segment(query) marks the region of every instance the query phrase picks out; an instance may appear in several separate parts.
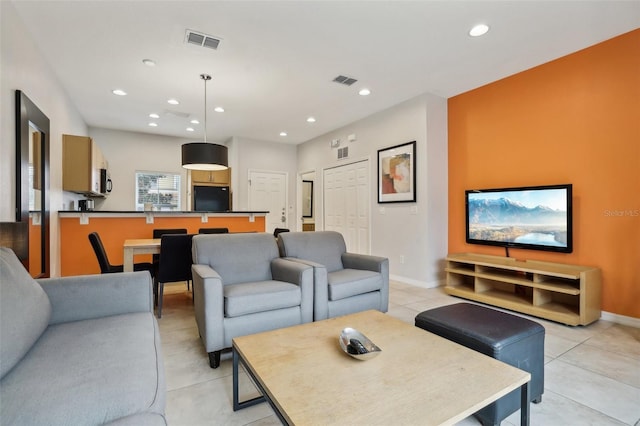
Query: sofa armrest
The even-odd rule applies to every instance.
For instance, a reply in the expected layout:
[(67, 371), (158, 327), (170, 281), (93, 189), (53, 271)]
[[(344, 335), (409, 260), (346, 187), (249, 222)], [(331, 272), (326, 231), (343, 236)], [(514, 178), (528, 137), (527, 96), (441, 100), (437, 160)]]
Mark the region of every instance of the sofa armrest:
[(192, 264), (192, 278), (194, 297), (194, 309), (195, 317), (200, 336), (207, 352), (211, 352), (224, 347), (224, 296), (222, 280), (219, 274), (208, 265), (202, 264)]
[(67, 322), (98, 318), (115, 315), (138, 312), (153, 312), (152, 283), (150, 273), (146, 272), (138, 272), (77, 276), (43, 279), (37, 280), (48, 296), (52, 306), (52, 312), (49, 325)]

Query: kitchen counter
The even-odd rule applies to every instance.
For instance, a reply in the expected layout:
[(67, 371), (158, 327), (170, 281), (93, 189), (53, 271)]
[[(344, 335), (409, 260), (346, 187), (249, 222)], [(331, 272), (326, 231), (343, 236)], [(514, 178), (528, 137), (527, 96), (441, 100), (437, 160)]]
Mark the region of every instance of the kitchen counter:
[[(163, 229), (186, 228), (188, 233), (197, 234), (200, 228), (228, 228), (230, 232), (265, 232), (265, 219), (268, 211), (240, 211), (218, 212), (172, 211), (58, 211), (60, 239), (61, 276), (92, 274), (100, 273), (100, 269), (94, 252), (87, 236), (92, 232), (97, 232), (100, 236), (111, 264), (123, 264), (123, 244), (126, 239), (143, 239), (152, 238), (154, 229)], [(137, 257), (135, 262), (151, 261), (151, 255)]]

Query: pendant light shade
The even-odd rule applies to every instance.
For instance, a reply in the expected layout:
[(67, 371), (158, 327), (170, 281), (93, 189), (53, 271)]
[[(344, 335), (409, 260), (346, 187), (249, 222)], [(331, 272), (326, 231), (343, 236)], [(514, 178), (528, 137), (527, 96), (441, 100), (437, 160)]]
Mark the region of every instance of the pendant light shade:
[(182, 145), (182, 166), (187, 169), (198, 170), (225, 170), (228, 166), (228, 150), (226, 146), (203, 142), (187, 143)]
[(204, 141), (188, 143), (182, 145), (182, 166), (187, 169), (196, 170), (223, 170), (228, 168), (228, 150), (226, 146), (217, 144), (207, 143), (206, 139), (207, 131), (207, 106), (206, 85), (207, 81), (211, 80), (211, 76), (206, 74), (201, 74), (200, 77), (205, 82), (204, 115)]

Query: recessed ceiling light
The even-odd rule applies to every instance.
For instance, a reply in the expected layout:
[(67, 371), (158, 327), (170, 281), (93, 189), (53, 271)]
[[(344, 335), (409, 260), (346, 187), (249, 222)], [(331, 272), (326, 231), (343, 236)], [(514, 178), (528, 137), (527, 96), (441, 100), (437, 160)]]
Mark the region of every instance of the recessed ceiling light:
[(281, 132), (280, 131), (280, 136), (287, 136), (287, 132), (283, 132), (285, 131)]
[(187, 127), (186, 130), (186, 131), (191, 132), (195, 131), (193, 130), (195, 129), (191, 127)]
[(199, 121), (196, 119), (192, 119), (190, 122), (190, 123), (195, 124), (199, 124)]
[(366, 96), (370, 94), (371, 93), (369, 89), (365, 88), (363, 88), (357, 93), (362, 96)]
[(476, 37), (481, 36), (487, 33), (489, 29), (489, 26), (485, 24), (479, 24), (475, 26), (469, 31), (469, 36)]
[(306, 121), (310, 123), (312, 123), (316, 122), (316, 119), (313, 117), (308, 117)]
[(143, 59), (142, 61), (144, 65), (151, 67), (154, 67), (156, 64), (156, 62), (150, 59)]
[(119, 96), (126, 96), (127, 94), (124, 90), (120, 89), (116, 89), (112, 90), (112, 93)]
[(175, 99), (169, 99), (167, 102), (170, 104), (174, 105), (178, 105), (179, 103), (179, 101)]
[(154, 122), (150, 122), (148, 125), (151, 127), (157, 127), (158, 125), (158, 124)]
[(150, 114), (149, 115), (150, 118), (158, 119), (159, 117), (159, 115), (155, 113), (152, 113)]
[(214, 108), (215, 113), (216, 112), (223, 112), (225, 111), (223, 107), (218, 107), (220, 106)]

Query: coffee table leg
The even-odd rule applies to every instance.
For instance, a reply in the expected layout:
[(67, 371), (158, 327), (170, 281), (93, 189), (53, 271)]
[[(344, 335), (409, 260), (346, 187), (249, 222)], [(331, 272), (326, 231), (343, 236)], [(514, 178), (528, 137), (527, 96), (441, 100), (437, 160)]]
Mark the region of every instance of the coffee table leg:
[[(233, 359), (232, 357), (233, 363), (233, 410), (236, 411), (264, 402), (266, 400), (264, 396), (260, 396), (252, 399), (240, 402), (239, 399), (238, 371), (240, 359), (238, 352), (234, 348), (232, 349)], [(264, 394), (260, 388), (260, 391)]]
[(530, 426), (530, 405), (529, 398), (530, 400), (529, 389), (529, 381), (521, 386), (521, 426)]

